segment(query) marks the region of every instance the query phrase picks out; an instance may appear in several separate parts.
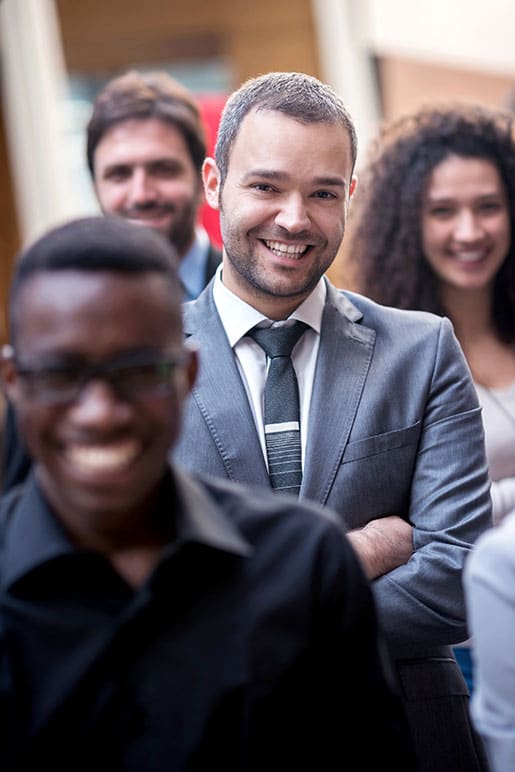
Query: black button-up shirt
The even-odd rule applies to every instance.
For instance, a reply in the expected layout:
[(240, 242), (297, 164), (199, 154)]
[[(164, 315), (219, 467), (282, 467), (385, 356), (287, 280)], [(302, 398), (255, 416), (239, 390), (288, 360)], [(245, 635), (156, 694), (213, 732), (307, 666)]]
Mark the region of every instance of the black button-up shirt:
[[(0, 582), (0, 769), (36, 769), (47, 763), (54, 770), (190, 770), (302, 769), (316, 762), (318, 770), (346, 768), (344, 757), (359, 746), (362, 760), (388, 759), (401, 770), (404, 757), (403, 717), (383, 673), (377, 641), (372, 595), (354, 556), (335, 523), (288, 499), (259, 491), (259, 497), (221, 482), (195, 480), (175, 470), (158, 505), (174, 521), (176, 534), (147, 582), (137, 590), (130, 588), (104, 556), (75, 548), (33, 480), (6, 498), (1, 509)], [(360, 744), (372, 718), (374, 744)]]

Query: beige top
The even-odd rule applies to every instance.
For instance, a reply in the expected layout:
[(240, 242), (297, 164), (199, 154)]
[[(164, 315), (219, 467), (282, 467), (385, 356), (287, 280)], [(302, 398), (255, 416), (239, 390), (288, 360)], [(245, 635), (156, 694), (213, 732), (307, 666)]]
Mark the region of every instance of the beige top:
[(515, 510), (515, 383), (505, 388), (490, 389), (476, 383), (476, 388), (483, 412), (486, 450), (492, 486), (493, 519), (496, 525), (506, 514)]

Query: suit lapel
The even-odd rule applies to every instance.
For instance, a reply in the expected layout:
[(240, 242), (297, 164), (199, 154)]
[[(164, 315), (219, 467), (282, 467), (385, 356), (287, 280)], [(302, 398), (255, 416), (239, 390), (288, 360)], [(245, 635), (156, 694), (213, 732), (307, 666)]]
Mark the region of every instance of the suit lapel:
[(328, 498), (344, 452), (360, 401), (374, 349), (375, 331), (356, 323), (363, 315), (346, 297), (328, 284), (328, 295), (322, 320), (321, 338), (314, 380), (309, 422), (309, 435), (307, 443), (301, 496), (325, 504)]
[[(375, 331), (358, 323), (363, 315), (346, 296), (328, 284), (328, 293), (322, 321), (321, 338), (313, 387), (301, 496), (326, 504), (343, 455), (358, 408), (372, 358), (375, 340)], [(191, 395), (204, 419), (222, 459), (228, 478), (241, 482), (269, 486), (269, 480), (252, 414), (243, 383), (213, 300), (211, 283), (195, 302), (184, 305), (184, 323), (186, 336), (200, 349), (200, 375)]]
[(192, 397), (205, 420), (209, 431), (221, 456), (228, 477), (239, 482), (270, 486), (269, 479), (253, 417), (245, 389), (235, 359), (213, 300), (211, 283), (195, 302), (185, 305), (184, 324), (185, 332), (189, 340), (199, 347), (200, 370), (198, 379), (192, 391)]

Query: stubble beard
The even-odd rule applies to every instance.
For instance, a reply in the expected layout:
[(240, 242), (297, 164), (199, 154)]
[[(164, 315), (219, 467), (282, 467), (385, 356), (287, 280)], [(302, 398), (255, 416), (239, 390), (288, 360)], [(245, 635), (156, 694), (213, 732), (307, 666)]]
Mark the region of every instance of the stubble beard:
[(198, 201), (191, 201), (179, 214), (179, 218), (173, 221), (168, 232), (168, 239), (177, 252), (179, 257), (182, 258), (193, 244), (199, 206)]

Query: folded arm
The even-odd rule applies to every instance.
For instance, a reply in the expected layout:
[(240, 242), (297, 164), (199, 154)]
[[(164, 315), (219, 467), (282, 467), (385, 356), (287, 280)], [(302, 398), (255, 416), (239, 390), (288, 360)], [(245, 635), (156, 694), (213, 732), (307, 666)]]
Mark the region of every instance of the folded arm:
[(413, 551), (413, 529), (406, 521), (396, 515), (392, 515), (370, 521), (362, 528), (349, 531), (347, 536), (359, 558), (367, 576), (371, 581), (389, 572), (408, 561)]
[(409, 560), (374, 580), (374, 591), (383, 627), (390, 641), (400, 647), (419, 639), (425, 645), (453, 644), (468, 638), (462, 580), (463, 566), (480, 534), (492, 525), (490, 488), (485, 451), (482, 419), (476, 392), (461, 350), (448, 320), (442, 319), (436, 348), (432, 376), (424, 406), (423, 423), (412, 479), (408, 515), (413, 528), (413, 553)]

